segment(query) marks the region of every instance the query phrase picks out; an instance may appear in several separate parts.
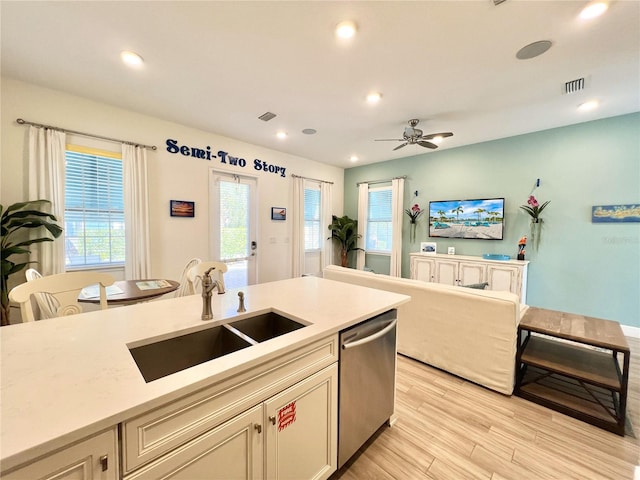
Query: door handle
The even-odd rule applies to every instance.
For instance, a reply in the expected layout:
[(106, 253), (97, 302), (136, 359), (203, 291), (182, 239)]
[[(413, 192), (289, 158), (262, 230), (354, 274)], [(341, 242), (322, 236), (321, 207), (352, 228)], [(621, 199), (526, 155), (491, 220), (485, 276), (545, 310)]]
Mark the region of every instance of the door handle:
[(257, 242), (255, 241), (251, 241), (251, 242), (250, 246), (251, 250), (256, 250), (257, 246)]

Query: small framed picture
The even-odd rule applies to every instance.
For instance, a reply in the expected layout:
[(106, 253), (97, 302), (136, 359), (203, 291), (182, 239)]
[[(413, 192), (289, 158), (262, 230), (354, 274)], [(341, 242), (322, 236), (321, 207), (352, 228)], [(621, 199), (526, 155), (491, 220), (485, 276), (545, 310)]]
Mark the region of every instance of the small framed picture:
[(286, 220), (286, 208), (280, 207), (271, 207), (271, 219), (274, 220)]
[(170, 200), (170, 216), (175, 217), (195, 217), (195, 202), (191, 201)]
[(428, 255), (435, 255), (436, 253), (437, 244), (434, 242), (421, 242), (420, 247), (420, 253)]

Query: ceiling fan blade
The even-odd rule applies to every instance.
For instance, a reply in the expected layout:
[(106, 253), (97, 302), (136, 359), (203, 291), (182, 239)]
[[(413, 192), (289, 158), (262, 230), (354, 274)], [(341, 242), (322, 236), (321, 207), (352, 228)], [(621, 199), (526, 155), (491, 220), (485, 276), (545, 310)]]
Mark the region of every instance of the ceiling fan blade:
[(404, 141), (404, 139), (376, 139), (373, 141)]
[(436, 144), (429, 142), (421, 140), (417, 141), (417, 143), (423, 147), (434, 149), (438, 148), (438, 146)]
[(393, 149), (394, 151), (399, 149), (402, 148), (408, 144), (407, 142), (406, 142), (402, 144)]
[(444, 132), (442, 133), (434, 133), (422, 136), (421, 138), (424, 140), (429, 140), (438, 137), (446, 138), (447, 137), (453, 136), (453, 132)]

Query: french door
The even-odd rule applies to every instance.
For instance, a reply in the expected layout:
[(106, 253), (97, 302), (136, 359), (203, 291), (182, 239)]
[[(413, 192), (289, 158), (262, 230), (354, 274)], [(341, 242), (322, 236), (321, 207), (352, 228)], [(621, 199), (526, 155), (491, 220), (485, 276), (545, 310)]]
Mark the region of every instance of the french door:
[(256, 198), (257, 180), (251, 177), (211, 170), (209, 186), (210, 194), (210, 247), (212, 260), (220, 260), (228, 265), (228, 271), (224, 276), (226, 288), (236, 288), (257, 283), (256, 263), (257, 259), (257, 235)]

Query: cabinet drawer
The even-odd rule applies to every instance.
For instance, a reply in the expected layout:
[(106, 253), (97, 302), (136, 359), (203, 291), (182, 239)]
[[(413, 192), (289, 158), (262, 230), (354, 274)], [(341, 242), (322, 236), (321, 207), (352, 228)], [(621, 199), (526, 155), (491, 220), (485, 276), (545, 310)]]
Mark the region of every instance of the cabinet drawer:
[(229, 419), (338, 360), (338, 337), (334, 335), (306, 346), (236, 375), (231, 378), (123, 423), (123, 471), (128, 473)]
[(116, 480), (118, 476), (117, 434), (114, 428), (72, 445), (11, 472), (2, 474), (3, 480), (29, 480), (33, 479), (52, 480), (93, 479), (98, 480)]

